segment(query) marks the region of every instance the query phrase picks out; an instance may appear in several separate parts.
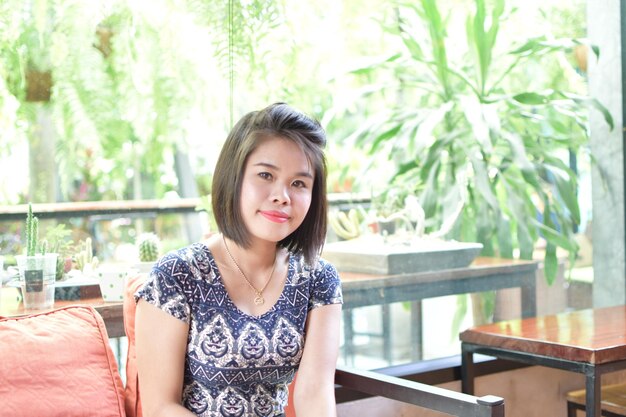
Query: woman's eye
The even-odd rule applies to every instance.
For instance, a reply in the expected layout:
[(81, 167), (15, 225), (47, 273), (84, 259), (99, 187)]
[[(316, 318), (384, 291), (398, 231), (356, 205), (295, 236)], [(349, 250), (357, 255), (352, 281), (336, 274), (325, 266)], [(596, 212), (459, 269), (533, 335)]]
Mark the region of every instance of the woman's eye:
[(272, 175), (270, 173), (266, 172), (261, 172), (258, 174), (260, 178), (267, 179), (271, 179), (272, 177)]
[(293, 185), (297, 188), (306, 188), (306, 184), (302, 181), (301, 180), (297, 180), (293, 182)]

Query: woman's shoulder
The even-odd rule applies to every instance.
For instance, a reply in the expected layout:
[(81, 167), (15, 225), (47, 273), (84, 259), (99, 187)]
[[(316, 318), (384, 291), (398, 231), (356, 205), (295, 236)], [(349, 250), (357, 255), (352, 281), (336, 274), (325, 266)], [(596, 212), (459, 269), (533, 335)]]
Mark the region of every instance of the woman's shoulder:
[(160, 263), (164, 261), (172, 260), (191, 261), (198, 259), (208, 258), (212, 258), (212, 254), (206, 244), (202, 242), (198, 242), (176, 249), (171, 250), (161, 257)]
[(333, 264), (320, 257), (317, 258), (314, 262), (310, 264), (306, 262), (303, 255), (299, 254), (292, 254), (290, 254), (290, 262), (295, 271), (301, 275), (305, 275), (314, 279), (321, 277), (338, 277), (338, 273), (337, 270)]
[(202, 242), (197, 242), (177, 249), (171, 250), (160, 258), (155, 265), (155, 269), (169, 272), (176, 271), (185, 273), (189, 271), (194, 275), (206, 274), (212, 267), (214, 263), (214, 259), (208, 247)]

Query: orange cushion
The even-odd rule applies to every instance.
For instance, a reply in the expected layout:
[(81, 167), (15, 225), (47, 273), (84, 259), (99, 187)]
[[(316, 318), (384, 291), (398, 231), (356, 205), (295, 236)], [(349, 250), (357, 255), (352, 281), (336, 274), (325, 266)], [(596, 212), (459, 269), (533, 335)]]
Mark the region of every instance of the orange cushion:
[(136, 362), (135, 327), (135, 319), (136, 303), (134, 299), (134, 294), (143, 284), (147, 278), (147, 274), (141, 273), (128, 278), (124, 292), (123, 311), (125, 332), (128, 339), (128, 345), (126, 365), (125, 408), (127, 417), (141, 417), (142, 415), (138, 385)]
[(294, 394), (296, 379), (297, 375), (296, 375), (291, 383), (290, 382), (289, 388), (288, 403), (284, 410), (285, 412), (285, 417), (296, 417), (295, 409), (294, 404)]
[(0, 414), (17, 417), (48, 416), (79, 416), (104, 417), (125, 416), (122, 383), (115, 358), (110, 346), (104, 322), (100, 316), (91, 306), (73, 306), (46, 312), (14, 318), (0, 318), (0, 398)]

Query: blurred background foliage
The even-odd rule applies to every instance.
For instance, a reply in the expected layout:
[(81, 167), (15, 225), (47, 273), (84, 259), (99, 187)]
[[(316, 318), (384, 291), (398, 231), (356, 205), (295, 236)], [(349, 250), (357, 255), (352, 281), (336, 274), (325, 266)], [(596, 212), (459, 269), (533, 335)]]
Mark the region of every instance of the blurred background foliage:
[[(549, 250), (553, 255), (557, 246), (575, 250), (568, 238), (590, 214), (576, 202), (579, 185), (576, 180), (589, 164), (586, 119), (586, 100), (585, 59), (594, 55), (585, 46), (585, 0), (520, 2), (497, 0), (355, 0), (306, 2), (291, 0), (208, 1), (141, 0), (2, 0), (0, 12), (0, 204), (152, 198), (182, 195), (183, 172), (193, 172), (195, 195), (209, 194), (212, 169), (221, 145), (234, 120), (249, 111), (283, 100), (319, 118), (328, 131), (329, 187), (332, 192), (365, 192), (375, 197), (392, 187), (417, 194), (428, 213), (430, 228), (437, 229), (461, 201), (467, 208), (451, 234), (456, 238), (483, 241), (487, 254), (529, 257), (539, 236), (553, 237)], [(500, 184), (523, 189), (512, 197), (527, 221), (515, 224), (515, 213), (501, 209), (512, 202)], [(530, 161), (524, 173), (512, 162)], [(537, 212), (546, 216), (533, 224)]]

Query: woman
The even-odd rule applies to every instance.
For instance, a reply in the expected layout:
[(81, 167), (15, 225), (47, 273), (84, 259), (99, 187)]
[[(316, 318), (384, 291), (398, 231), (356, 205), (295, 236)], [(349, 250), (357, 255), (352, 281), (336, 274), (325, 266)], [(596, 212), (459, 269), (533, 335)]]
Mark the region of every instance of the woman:
[(287, 400), (287, 386), (298, 370), (298, 379), (294, 394), (296, 416), (335, 416), (334, 373), (337, 358), (342, 297), (338, 275), (334, 267), (319, 258), (326, 234), (327, 201), (326, 197), (325, 134), (319, 123), (283, 103), (277, 103), (259, 111), (249, 113), (236, 124), (223, 146), (214, 173), (212, 198), (214, 215), (220, 232), (203, 243), (197, 243), (166, 255), (156, 263), (147, 282), (137, 293), (136, 332), (137, 359), (143, 416), (282, 416)]

